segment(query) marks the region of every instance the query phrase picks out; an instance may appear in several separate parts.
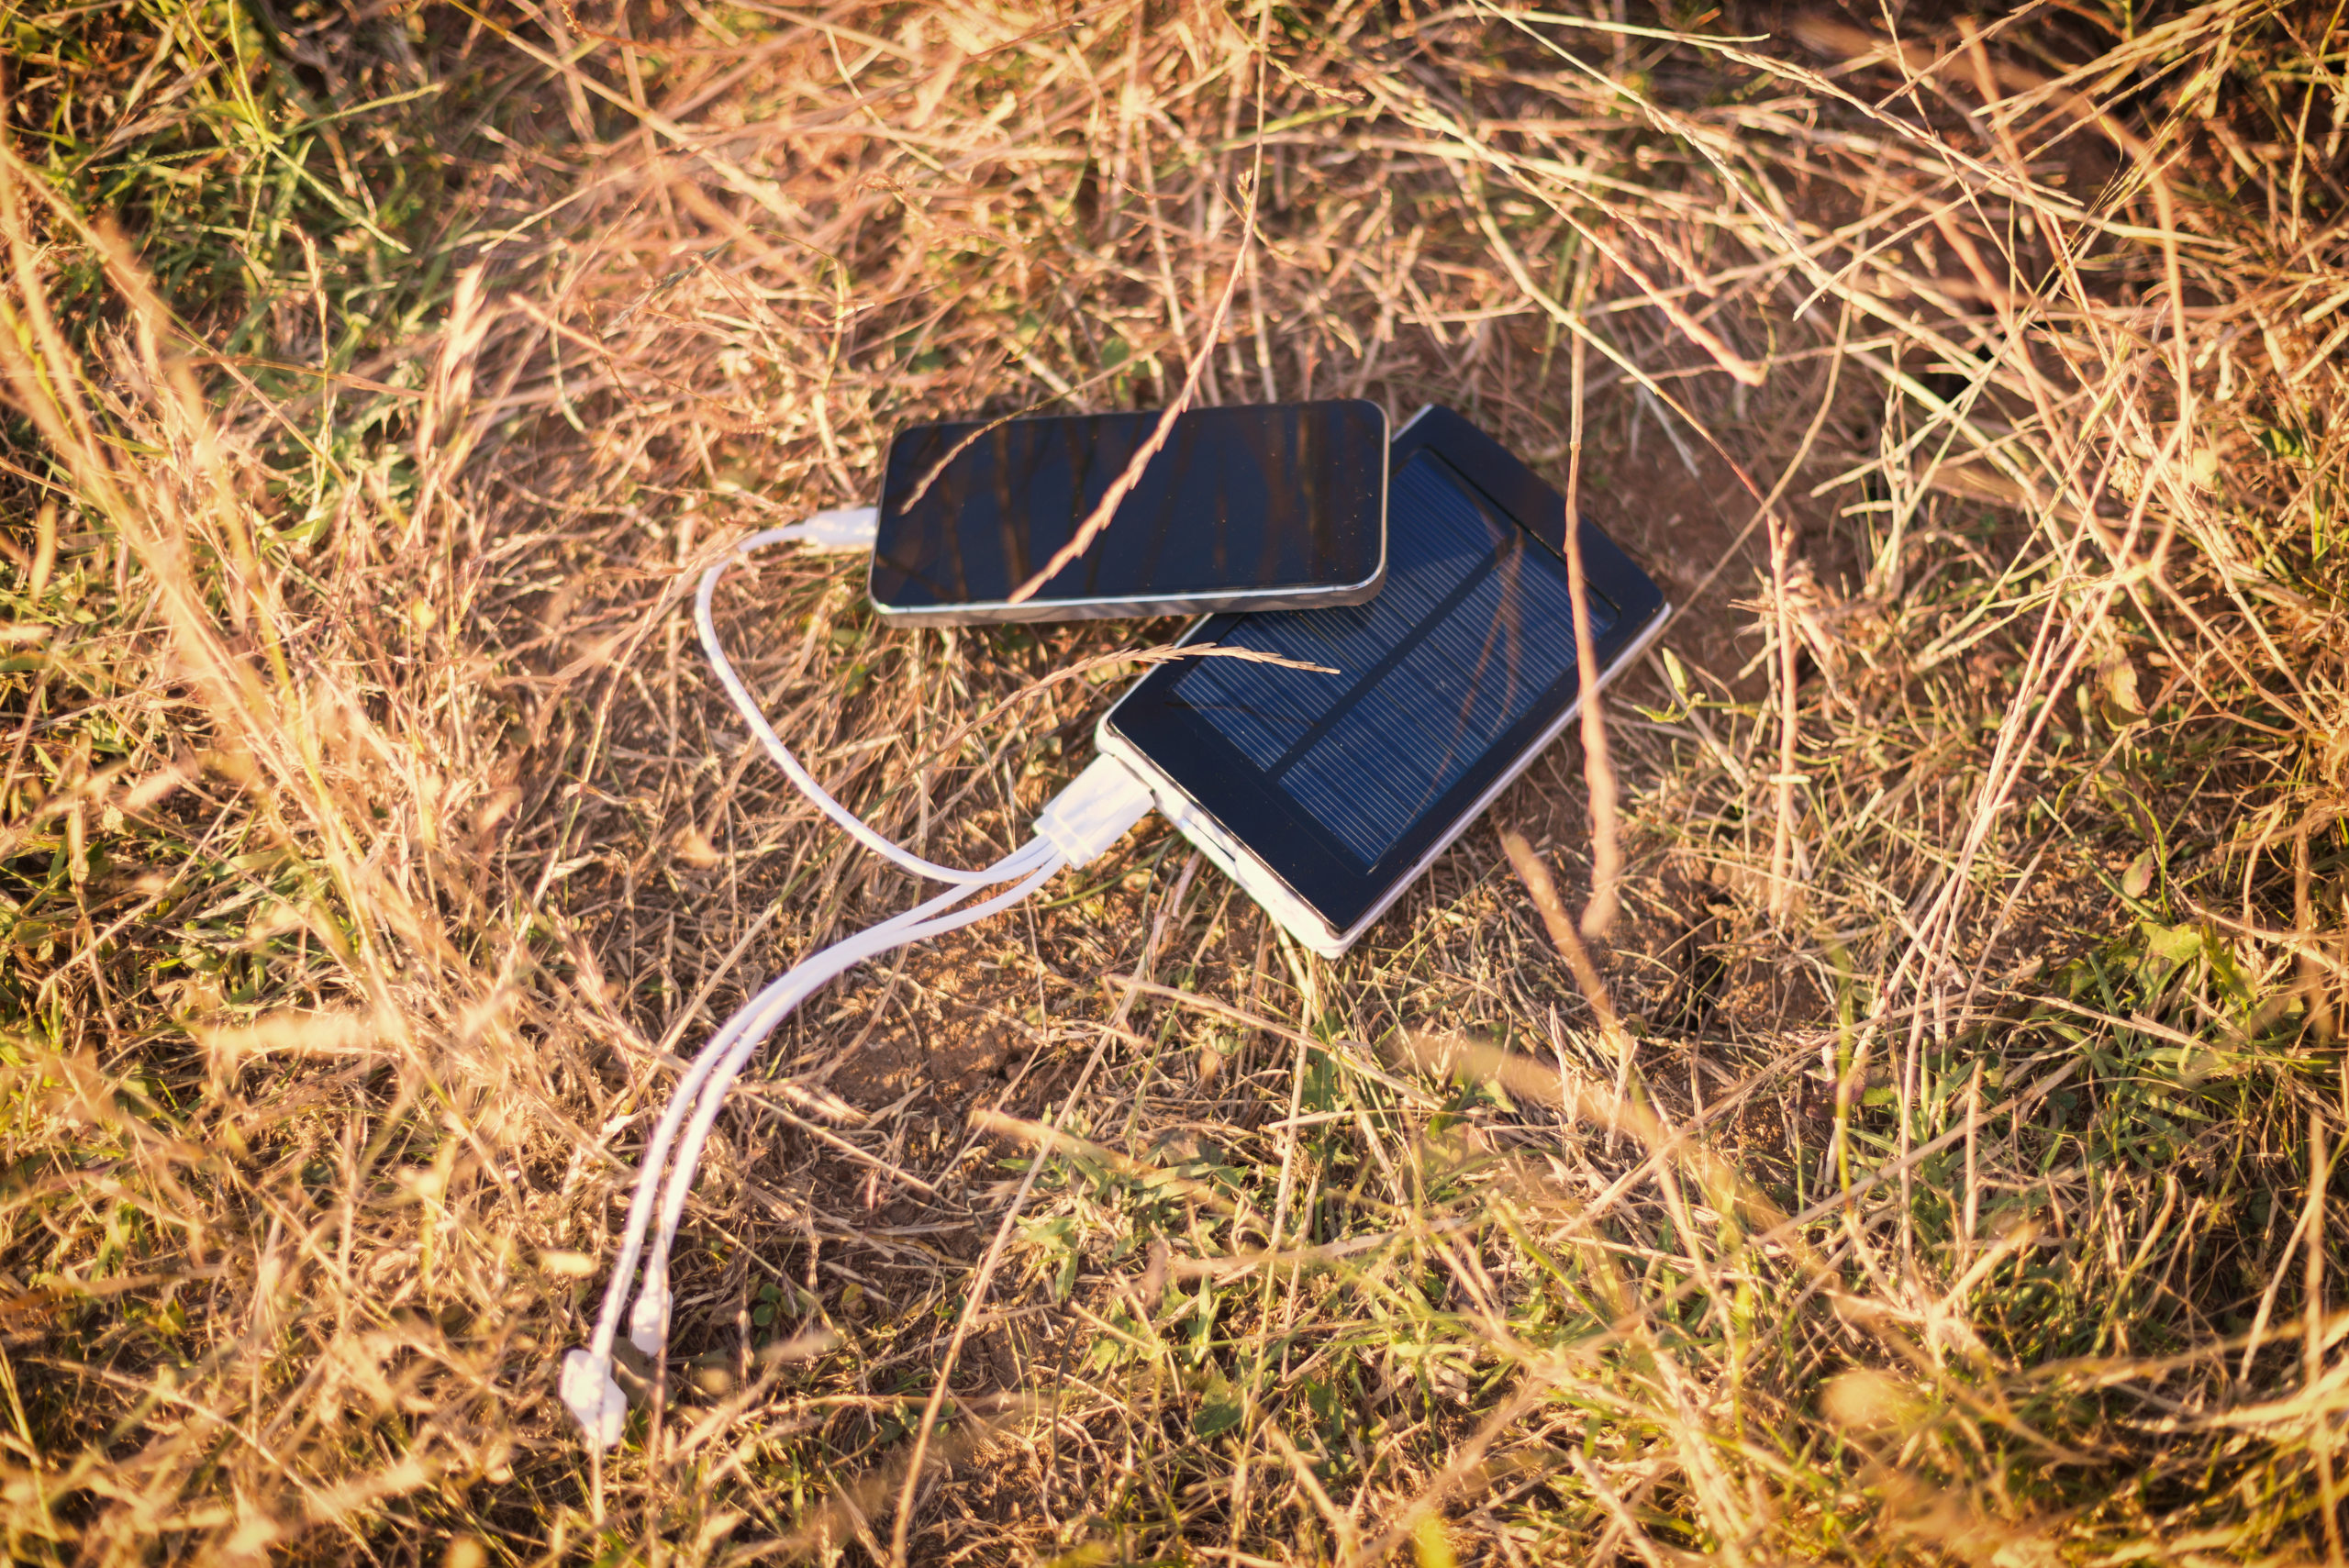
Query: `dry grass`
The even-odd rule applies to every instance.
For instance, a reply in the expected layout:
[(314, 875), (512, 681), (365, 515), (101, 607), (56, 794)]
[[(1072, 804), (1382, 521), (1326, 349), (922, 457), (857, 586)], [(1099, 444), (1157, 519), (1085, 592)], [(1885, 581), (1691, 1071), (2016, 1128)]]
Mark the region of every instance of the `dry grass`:
[[(2349, 309), (2343, 35), (2321, 8), (2243, 1), (1942, 18), (1938, 13), (1205, 3), (245, 8), (7, 8), (0, 497), (0, 1543), (16, 1562), (741, 1560), (1043, 1562), (2342, 1561), (2348, 1106), (2349, 684), (2341, 397)], [(1684, 617), (1608, 712), (1621, 869), (1591, 908), (1585, 765), (1562, 746), (1344, 962), (1296, 951), (1158, 824), (1018, 913), (844, 981), (785, 1029), (722, 1123), (681, 1244), (674, 1359), (641, 1369), (629, 1441), (592, 1468), (552, 1394), (556, 1359), (584, 1333), (633, 1150), (684, 1050), (789, 958), (912, 896), (770, 776), (693, 654), (680, 594), (709, 550), (749, 528), (865, 498), (890, 431), (938, 412), (1156, 405), (1194, 373), (1208, 402), (1341, 395), (1459, 406), (1553, 475), (1663, 579)], [(721, 619), (780, 728), (860, 811), (934, 857), (980, 862), (1084, 762), (1114, 671), (1045, 677), (1169, 627), (885, 632), (847, 562), (802, 555), (731, 582)], [(941, 1364), (982, 1249), (1008, 1223), (1012, 1243), (954, 1366)], [(917, 1471), (910, 1439), (943, 1374), (942, 1418)]]

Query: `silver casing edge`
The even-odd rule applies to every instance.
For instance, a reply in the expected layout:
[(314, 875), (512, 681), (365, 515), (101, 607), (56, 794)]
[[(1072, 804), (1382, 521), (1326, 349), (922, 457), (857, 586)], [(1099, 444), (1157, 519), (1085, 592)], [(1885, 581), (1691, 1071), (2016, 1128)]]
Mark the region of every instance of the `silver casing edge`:
[(1377, 572), (1362, 583), (1328, 587), (1246, 590), (1195, 597), (1143, 597), (982, 603), (918, 609), (888, 608), (872, 596), (868, 568), (868, 603), (878, 617), (892, 625), (917, 627), (986, 624), (1019, 624), (1338, 607), (1369, 602), (1383, 589), (1386, 569), (1383, 553)]
[[(1343, 932), (1336, 930), (1275, 873), (1138, 750), (1109, 728), (1116, 707), (1103, 717), (1097, 728), (1097, 748), (1131, 768), (1150, 790), (1159, 813), (1266, 911), (1285, 931), (1312, 951), (1330, 960), (1341, 957), (1431, 866), (1581, 714), (1579, 695), (1557, 719), (1522, 751), (1493, 783), (1388, 889), (1367, 913)], [(1671, 619), (1673, 606), (1663, 604), (1640, 633), (1599, 674), (1596, 687), (1601, 690), (1652, 645)]]
[(970, 603), (919, 608), (897, 608), (883, 604), (873, 593), (873, 572), (877, 560), (867, 564), (867, 605), (889, 624), (912, 627), (986, 624), (1014, 624), (1342, 607), (1374, 600), (1384, 587), (1387, 562), (1386, 520), (1384, 507), (1391, 472), (1391, 449), (1397, 431), (1380, 449), (1380, 547), (1376, 567), (1370, 576), (1354, 584), (1331, 586), (1289, 585), (1177, 596), (1158, 595)]

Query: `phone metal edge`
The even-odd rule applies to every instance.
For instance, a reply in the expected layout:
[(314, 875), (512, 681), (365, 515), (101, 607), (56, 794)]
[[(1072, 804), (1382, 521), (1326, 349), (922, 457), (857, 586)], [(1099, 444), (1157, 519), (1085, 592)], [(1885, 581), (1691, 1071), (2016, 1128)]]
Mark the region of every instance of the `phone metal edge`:
[[(884, 605), (874, 593), (873, 577), (878, 550), (866, 562), (866, 604), (882, 621), (903, 626), (1015, 624), (1117, 618), (1137, 618), (1180, 614), (1263, 613), (1279, 610), (1343, 607), (1375, 599), (1383, 588), (1387, 570), (1388, 550), (1386, 504), (1392, 474), (1391, 451), (1402, 430), (1394, 430), (1379, 447), (1380, 549), (1375, 572), (1357, 583), (1327, 587), (1285, 586), (1173, 597), (1161, 595), (1037, 601), (997, 601), (927, 608), (896, 608)], [(1406, 430), (1434, 406), (1427, 404), (1404, 423)]]
[(1342, 607), (1373, 600), (1384, 586), (1386, 566), (1384, 550), (1375, 573), (1362, 582), (1323, 588), (1290, 586), (1244, 590), (1202, 595), (1052, 600), (1038, 599), (1014, 604), (1008, 601), (957, 605), (950, 607), (909, 609), (885, 606), (873, 595), (868, 564), (866, 601), (878, 617), (893, 625), (1036, 624), (1041, 622), (1143, 617), (1186, 614), (1260, 613), (1276, 610)]
[[(1388, 910), (1581, 714), (1579, 693), (1556, 720), (1531, 743), (1353, 926), (1340, 933), (1272, 869), (1110, 724), (1124, 696), (1097, 722), (1096, 749), (1134, 769), (1152, 794), (1159, 813), (1238, 884), (1290, 935), (1315, 953), (1333, 960), (1343, 956)], [(1634, 639), (1601, 672), (1596, 685), (1601, 691), (1653, 644), (1672, 618), (1673, 606), (1665, 600)]]

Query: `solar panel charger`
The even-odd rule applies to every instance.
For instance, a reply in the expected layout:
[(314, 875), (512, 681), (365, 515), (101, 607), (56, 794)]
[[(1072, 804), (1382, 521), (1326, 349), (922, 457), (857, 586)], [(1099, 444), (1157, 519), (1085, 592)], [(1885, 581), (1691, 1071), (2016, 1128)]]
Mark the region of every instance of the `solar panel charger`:
[[(1179, 659), (1144, 674), (1100, 721), (1098, 747), (1136, 772), (1162, 814), (1307, 948), (1341, 956), (1578, 714), (1581, 691), (1565, 547), (1564, 497), (1457, 412), (1431, 406), (1403, 427), (1389, 453), (1386, 584), (1375, 600), (1345, 607), (1209, 616), (1191, 628), (1181, 643), (1247, 650), (1335, 669), (1335, 674), (1231, 658)], [(1586, 520), (1578, 534), (1588, 591), (1586, 614), (1602, 684), (1629, 663), (1662, 628), (1669, 610), (1657, 584)]]

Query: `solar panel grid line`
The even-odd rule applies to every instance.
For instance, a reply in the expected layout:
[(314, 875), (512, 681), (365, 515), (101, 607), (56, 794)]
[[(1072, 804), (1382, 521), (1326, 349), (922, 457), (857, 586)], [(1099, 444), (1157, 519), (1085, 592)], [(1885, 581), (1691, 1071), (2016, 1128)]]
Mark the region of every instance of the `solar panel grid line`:
[(1491, 690), (1434, 651), (1423, 648), (1419, 657), (1396, 664), (1376, 685), (1369, 688), (1331, 733), (1334, 737), (1353, 726), (1378, 724), (1391, 736), (1411, 738), (1415, 751), (1424, 751), (1423, 742), (1442, 721), (1447, 728), (1466, 728), (1481, 738), (1489, 732), (1494, 714), (1479, 714), (1476, 709), (1489, 703)]
[[(1313, 635), (1316, 628), (1296, 624), (1252, 626), (1225, 644), (1331, 666), (1340, 673), (1325, 675), (1238, 662), (1207, 665), (1177, 689), (1185, 700), (1216, 715), (1223, 728), (1260, 767), (1277, 774), (1313, 737), (1323, 721), (1375, 684), (1384, 660), (1370, 653), (1378, 639), (1356, 638), (1334, 647)], [(1306, 615), (1258, 617), (1263, 621), (1302, 622)], [(1313, 613), (1310, 619), (1322, 621), (1348, 611)]]
[[(1457, 600), (1381, 661), (1283, 761), (1269, 770), (1277, 775), (1359, 725), (1384, 725), (1388, 734), (1440, 742), (1438, 753), (1454, 764), (1437, 773), (1435, 795), (1450, 785), (1497, 737), (1573, 667), (1574, 649), (1564, 588), (1537, 570), (1528, 570), (1524, 545), (1514, 543), (1482, 573), (1469, 580)], [(1379, 691), (1401, 679), (1414, 688), (1412, 703), (1373, 702)], [(1595, 638), (1612, 630), (1613, 617), (1601, 606), (1591, 615)], [(1439, 714), (1451, 717), (1447, 740)]]
[(1377, 664), (1417, 628), (1434, 623), (1446, 598), (1472, 575), (1478, 562), (1428, 551), (1428, 533), (1415, 529), (1392, 546), (1388, 583), (1379, 599), (1368, 605), (1327, 610), (1266, 613), (1251, 618), (1226, 645), (1332, 666), (1341, 675), (1298, 678), (1300, 673), (1236, 662), (1210, 662), (1201, 664), (1176, 687), (1183, 699), (1216, 713), (1250, 760), (1275, 773), (1308, 738), (1313, 726), (1375, 681)]
[[(1365, 865), (1375, 863), (1575, 667), (1574, 602), (1563, 571), (1516, 526), (1492, 514), (1447, 463), (1423, 453), (1392, 477), (1388, 583), (1377, 601), (1343, 608), (1259, 614), (1231, 628), (1224, 643), (1336, 667), (1338, 676), (1233, 661), (1204, 661), (1180, 678), (1173, 695), (1210, 718), (1218, 731)], [(1595, 595), (1587, 610), (1594, 639), (1614, 630), (1614, 607)]]
[(1385, 785), (1385, 776), (1373, 772), (1372, 777), (1381, 782), (1364, 787), (1359, 763), (1332, 751), (1319, 754), (1312, 764), (1292, 773), (1291, 793), (1353, 853), (1367, 863), (1375, 860), (1381, 847), (1407, 829), (1415, 814), (1408, 803)]
[(1409, 736), (1415, 751), (1426, 758), (1425, 765), (1438, 794), (1456, 780), (1511, 720), (1502, 692), (1457, 672), (1440, 672), (1431, 668), (1398, 670), (1387, 684), (1394, 695), (1390, 700), (1364, 704), (1364, 723), (1385, 723), (1393, 736)]
[(1353, 673), (1436, 612), (1438, 607), (1490, 554), (1489, 549), (1466, 550), (1463, 539), (1449, 552), (1434, 550), (1423, 531), (1413, 528), (1391, 543), (1388, 581), (1378, 597), (1364, 605), (1321, 611), (1301, 611), (1254, 617), (1242, 630), (1246, 636), (1296, 655), (1309, 654)]
[[(1227, 717), (1251, 760), (1277, 773), (1314, 739), (1310, 727), (1374, 684), (1385, 667), (1408, 655), (1410, 643), (1441, 622), (1446, 608), (1489, 564), (1496, 539), (1493, 526), (1448, 484), (1421, 465), (1408, 465), (1397, 486), (1397, 511), (1408, 513), (1413, 524), (1393, 532), (1387, 584), (1378, 599), (1363, 606), (1322, 611), (1266, 614), (1245, 623), (1230, 644), (1334, 666), (1352, 679), (1342, 687), (1328, 678), (1306, 690), (1275, 667), (1204, 664), (1177, 688), (1180, 695)], [(1291, 736), (1280, 756), (1266, 755), (1265, 742), (1280, 732), (1283, 721), (1304, 720), (1309, 732)]]
[[(1429, 711), (1456, 706), (1460, 694), (1432, 692), (1409, 670), (1397, 670), (1372, 690), (1293, 767), (1286, 782), (1289, 791), (1368, 863), (1401, 833), (1484, 751), (1486, 736), (1464, 737), (1466, 745), (1443, 748), (1430, 744)], [(1481, 728), (1473, 714), (1462, 715), (1465, 728)], [(1476, 693), (1464, 693), (1473, 706)]]
[(1203, 678), (1187, 679), (1178, 690), (1185, 701), (1213, 717), (1220, 731), (1259, 767), (1270, 771), (1293, 749), (1295, 743), (1337, 700), (1341, 692), (1323, 696), (1320, 687), (1338, 688), (1341, 677), (1290, 671), (1281, 673), (1303, 678), (1286, 684), (1269, 678), (1263, 666), (1250, 666), (1232, 660), (1230, 670), (1216, 669)]
[[(1453, 616), (1431, 629), (1427, 641), (1432, 654), (1447, 659), (1474, 679), (1495, 675), (1536, 695), (1573, 667), (1575, 656), (1570, 596), (1542, 572), (1531, 569), (1524, 546), (1511, 550)], [(1596, 606), (1590, 616), (1594, 640), (1613, 628), (1613, 617), (1604, 606)]]
[(1375, 690), (1389, 673), (1408, 663), (1416, 652), (1447, 623), (1458, 606), (1473, 598), (1485, 577), (1489, 574), (1489, 568), (1484, 573), (1468, 574), (1436, 606), (1432, 614), (1395, 639), (1389, 647), (1364, 669), (1347, 693), (1295, 744), (1290, 754), (1270, 771), (1276, 780), (1346, 716), (1366, 693)]
[(1393, 669), (1308, 751), (1297, 771), (1325, 783), (1317, 792), (1292, 775), (1291, 791), (1318, 814), (1325, 814), (1329, 801), (1364, 789), (1394, 805), (1375, 839), (1355, 838), (1348, 846), (1370, 862), (1464, 775), (1550, 682), (1533, 687), (1463, 669), (1431, 647), (1421, 657)]

